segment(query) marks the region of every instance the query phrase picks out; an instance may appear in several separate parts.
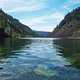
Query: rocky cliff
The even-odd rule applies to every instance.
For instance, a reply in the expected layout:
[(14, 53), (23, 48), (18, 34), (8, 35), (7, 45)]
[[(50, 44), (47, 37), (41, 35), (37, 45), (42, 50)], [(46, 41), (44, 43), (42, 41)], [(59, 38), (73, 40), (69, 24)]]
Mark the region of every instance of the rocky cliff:
[(70, 37), (75, 38), (75, 37), (79, 38), (80, 36), (80, 7), (78, 7), (78, 8), (74, 10), (67, 14), (57, 27), (54, 29), (50, 36), (53, 37)]

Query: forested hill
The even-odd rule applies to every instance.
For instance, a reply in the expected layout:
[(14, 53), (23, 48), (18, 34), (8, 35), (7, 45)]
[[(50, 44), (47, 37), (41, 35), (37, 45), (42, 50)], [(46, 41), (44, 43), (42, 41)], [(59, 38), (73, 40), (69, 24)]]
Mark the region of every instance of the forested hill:
[(34, 32), (27, 26), (19, 22), (19, 20), (15, 19), (11, 16), (7, 14), (1, 9), (0, 10), (0, 37), (26, 37), (35, 36)]
[(75, 37), (79, 38), (80, 36), (80, 7), (79, 7), (75, 9), (66, 15), (62, 21), (60, 23), (54, 30), (51, 34), (50, 36), (53, 37), (71, 37), (75, 38)]
[(34, 31), (35, 33), (36, 34), (41, 37), (49, 37), (49, 36), (51, 32), (45, 31)]

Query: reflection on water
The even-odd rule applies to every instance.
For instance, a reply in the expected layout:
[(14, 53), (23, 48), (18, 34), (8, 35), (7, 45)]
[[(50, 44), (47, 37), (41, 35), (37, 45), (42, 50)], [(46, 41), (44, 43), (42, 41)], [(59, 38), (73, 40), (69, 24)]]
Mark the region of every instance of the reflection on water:
[(11, 38), (7, 39), (0, 40), (0, 80), (80, 80), (80, 48), (80, 40), (63, 39), (47, 38), (29, 38), (13, 39), (9, 39)]
[(13, 39), (7, 38), (9, 39), (0, 39), (0, 58), (4, 58), (8, 57), (12, 55), (16, 55), (15, 54), (10, 52), (13, 50), (15, 50), (19, 49), (26, 44), (26, 45), (29, 44), (30, 44), (30, 40), (23, 40), (23, 41), (20, 39)]
[(54, 44), (60, 46), (55, 48), (58, 48), (59, 53), (63, 53), (61, 55), (68, 60), (71, 64), (70, 66), (77, 67), (75, 68), (80, 68), (80, 40), (76, 39), (78, 40), (66, 39), (59, 39), (61, 40), (56, 40), (55, 39)]

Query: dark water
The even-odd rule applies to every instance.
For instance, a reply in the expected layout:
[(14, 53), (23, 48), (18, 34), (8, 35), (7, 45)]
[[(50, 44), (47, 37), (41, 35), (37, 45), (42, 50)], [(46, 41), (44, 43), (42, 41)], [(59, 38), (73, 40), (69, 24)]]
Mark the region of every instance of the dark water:
[(64, 39), (40, 38), (24, 38), (20, 39), (6, 39), (0, 40), (0, 80), (80, 80), (80, 40)]

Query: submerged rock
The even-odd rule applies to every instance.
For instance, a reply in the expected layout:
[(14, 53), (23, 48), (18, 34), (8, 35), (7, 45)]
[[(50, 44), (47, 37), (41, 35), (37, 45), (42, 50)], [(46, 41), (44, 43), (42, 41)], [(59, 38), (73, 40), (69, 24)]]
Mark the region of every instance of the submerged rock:
[(35, 74), (43, 76), (49, 77), (59, 74), (57, 72), (50, 69), (46, 66), (42, 65), (38, 65), (38, 67), (34, 69)]

